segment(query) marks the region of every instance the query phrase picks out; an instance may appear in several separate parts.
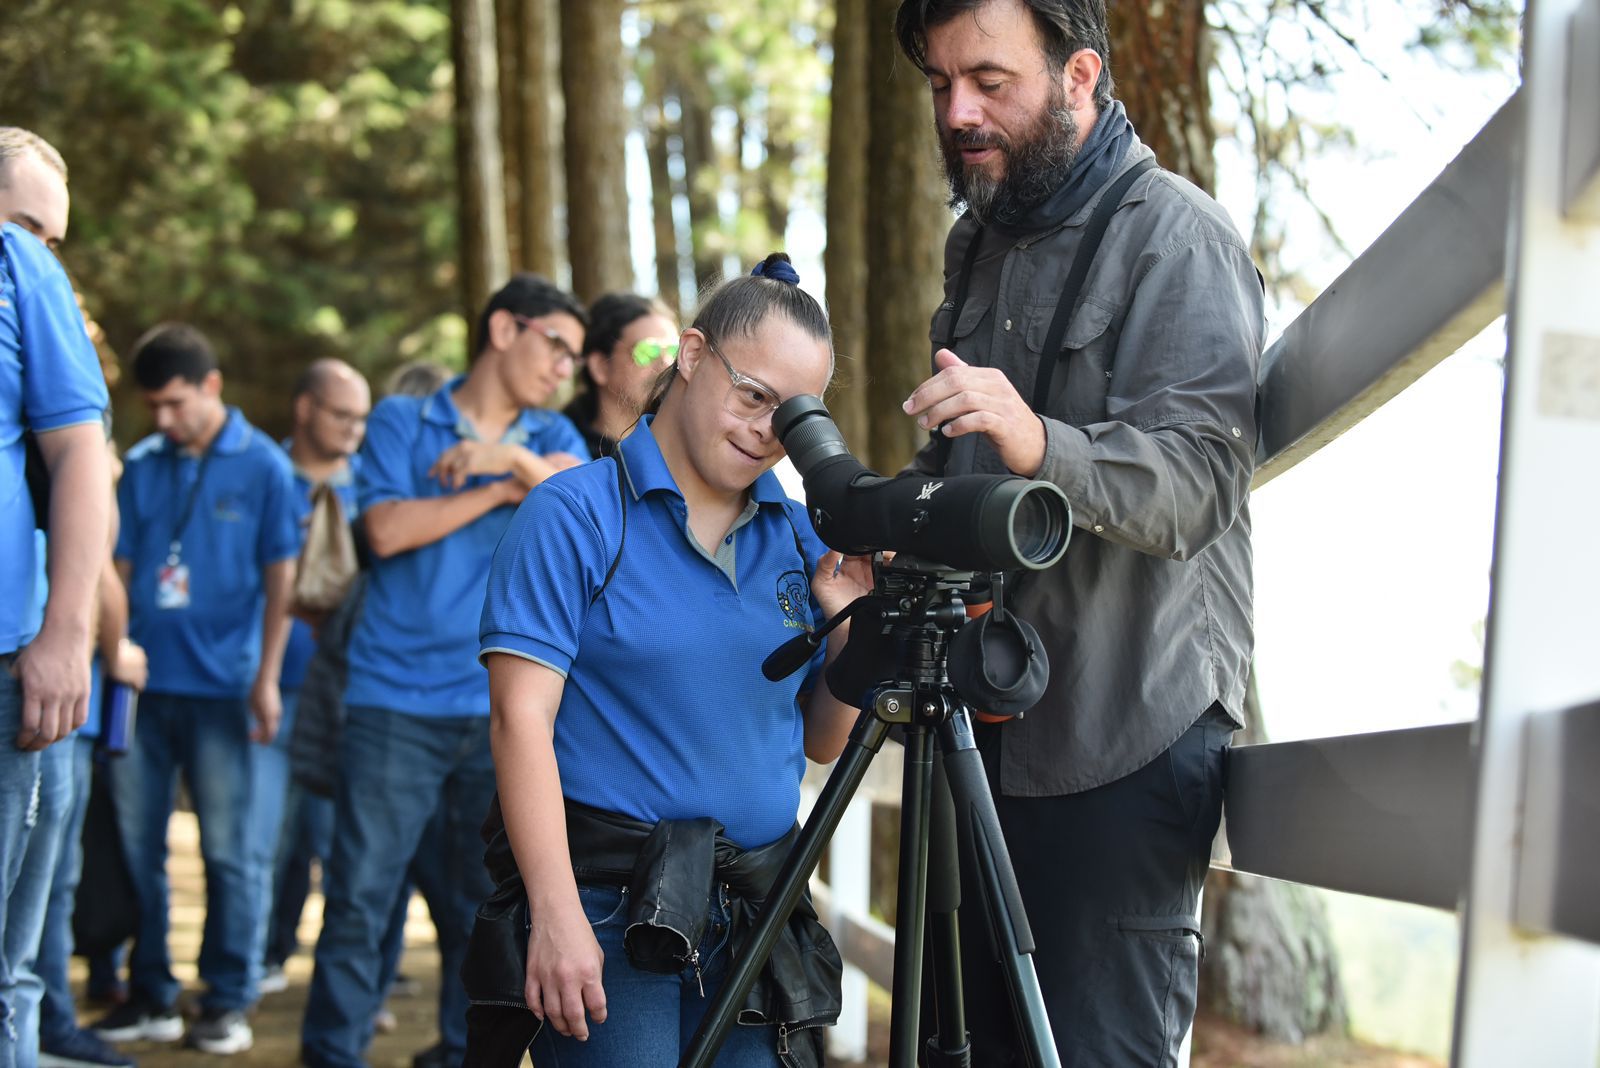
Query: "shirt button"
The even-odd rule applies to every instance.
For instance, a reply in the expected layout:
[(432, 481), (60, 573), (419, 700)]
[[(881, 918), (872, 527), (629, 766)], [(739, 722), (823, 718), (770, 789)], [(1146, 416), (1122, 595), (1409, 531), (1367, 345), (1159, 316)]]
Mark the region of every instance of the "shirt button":
[(1004, 329), (1008, 331), (1012, 329), (1013, 324), (1011, 319), (1006, 319), (1004, 325)]
[(733, 541), (733, 535), (728, 535), (725, 539), (725, 545), (731, 545)]
[(1100, 524), (1095, 524), (1092, 529), (1096, 534), (1104, 532), (1104, 526)]
[(1241, 429), (1237, 427), (1234, 427), (1230, 429), (1232, 433), (1235, 438), (1239, 438), (1243, 435)]

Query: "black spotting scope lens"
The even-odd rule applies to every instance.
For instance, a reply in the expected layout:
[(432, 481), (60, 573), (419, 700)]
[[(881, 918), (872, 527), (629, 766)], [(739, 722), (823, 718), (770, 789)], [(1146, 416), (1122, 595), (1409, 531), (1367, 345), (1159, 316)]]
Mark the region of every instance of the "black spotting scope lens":
[(802, 395), (782, 403), (773, 416), (773, 427), (792, 462), (803, 477), (809, 511), (818, 535), (830, 547), (852, 555), (884, 550), (902, 552), (957, 570), (987, 571), (1048, 568), (1065, 553), (1071, 530), (1071, 508), (1063, 491), (1053, 484), (1009, 475), (973, 474), (939, 477), (907, 473), (893, 478), (876, 475), (853, 457), (820, 398)]

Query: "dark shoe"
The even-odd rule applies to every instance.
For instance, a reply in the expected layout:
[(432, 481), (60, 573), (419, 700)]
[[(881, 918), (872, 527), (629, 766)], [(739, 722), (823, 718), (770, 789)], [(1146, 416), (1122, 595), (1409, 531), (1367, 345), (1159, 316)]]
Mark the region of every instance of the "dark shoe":
[(87, 1030), (75, 1029), (58, 1038), (47, 1040), (41, 1038), (38, 1065), (42, 1068), (136, 1068), (136, 1061), (121, 1053)]
[(460, 1056), (453, 1053), (441, 1042), (422, 1051), (415, 1055), (412, 1061), (412, 1068), (460, 1068)]
[(243, 1012), (235, 1009), (208, 1008), (203, 1010), (199, 1019), (190, 1027), (186, 1040), (186, 1045), (207, 1053), (227, 1055), (249, 1050), (253, 1044), (253, 1031)]
[(112, 1008), (126, 1003), (129, 997), (127, 984), (119, 980), (105, 983), (90, 983), (86, 991), (86, 998), (89, 1004), (104, 1008)]
[(89, 1027), (96, 1037), (108, 1042), (150, 1041), (173, 1042), (183, 1037), (184, 1022), (173, 1005), (160, 1006), (141, 998), (133, 998), (109, 1012)]

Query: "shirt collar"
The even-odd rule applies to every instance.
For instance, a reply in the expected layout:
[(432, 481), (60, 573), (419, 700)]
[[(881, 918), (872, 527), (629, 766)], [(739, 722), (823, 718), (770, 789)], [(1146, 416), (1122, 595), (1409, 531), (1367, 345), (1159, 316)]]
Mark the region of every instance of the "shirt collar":
[[(450, 428), (462, 440), (479, 440), (476, 429), (460, 412), (454, 403), (453, 394), (466, 380), (467, 375), (463, 374), (454, 377), (423, 401), (421, 416), (425, 421)], [(549, 414), (539, 409), (523, 408), (500, 440), (504, 443), (523, 445), (549, 420)]]
[[(629, 485), (636, 500), (653, 491), (664, 490), (681, 497), (681, 492), (666, 463), (653, 432), (653, 414), (643, 416), (632, 433), (619, 443), (617, 454), (622, 461)], [(775, 474), (770, 469), (761, 474), (750, 488), (750, 501), (758, 505), (787, 502), (788, 498)]]

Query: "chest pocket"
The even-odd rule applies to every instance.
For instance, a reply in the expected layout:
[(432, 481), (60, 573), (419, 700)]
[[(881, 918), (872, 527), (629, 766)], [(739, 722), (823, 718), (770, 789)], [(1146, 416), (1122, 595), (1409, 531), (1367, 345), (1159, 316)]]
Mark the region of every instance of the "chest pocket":
[(1052, 318), (1057, 310), (1053, 304), (1031, 307), (1025, 340), (1035, 365), (1045, 360), (1057, 361), (1044, 414), (1075, 425), (1099, 422), (1107, 418), (1107, 400), (1122, 317), (1121, 313), (1090, 298), (1082, 300), (1066, 328), (1060, 353), (1043, 353)]
[(934, 315), (929, 336), (930, 344), (930, 368), (933, 351), (949, 346), (966, 361), (973, 362), (974, 352), (973, 338), (982, 323), (989, 319), (992, 305), (992, 299), (969, 297), (958, 313), (949, 301), (942, 304)]

